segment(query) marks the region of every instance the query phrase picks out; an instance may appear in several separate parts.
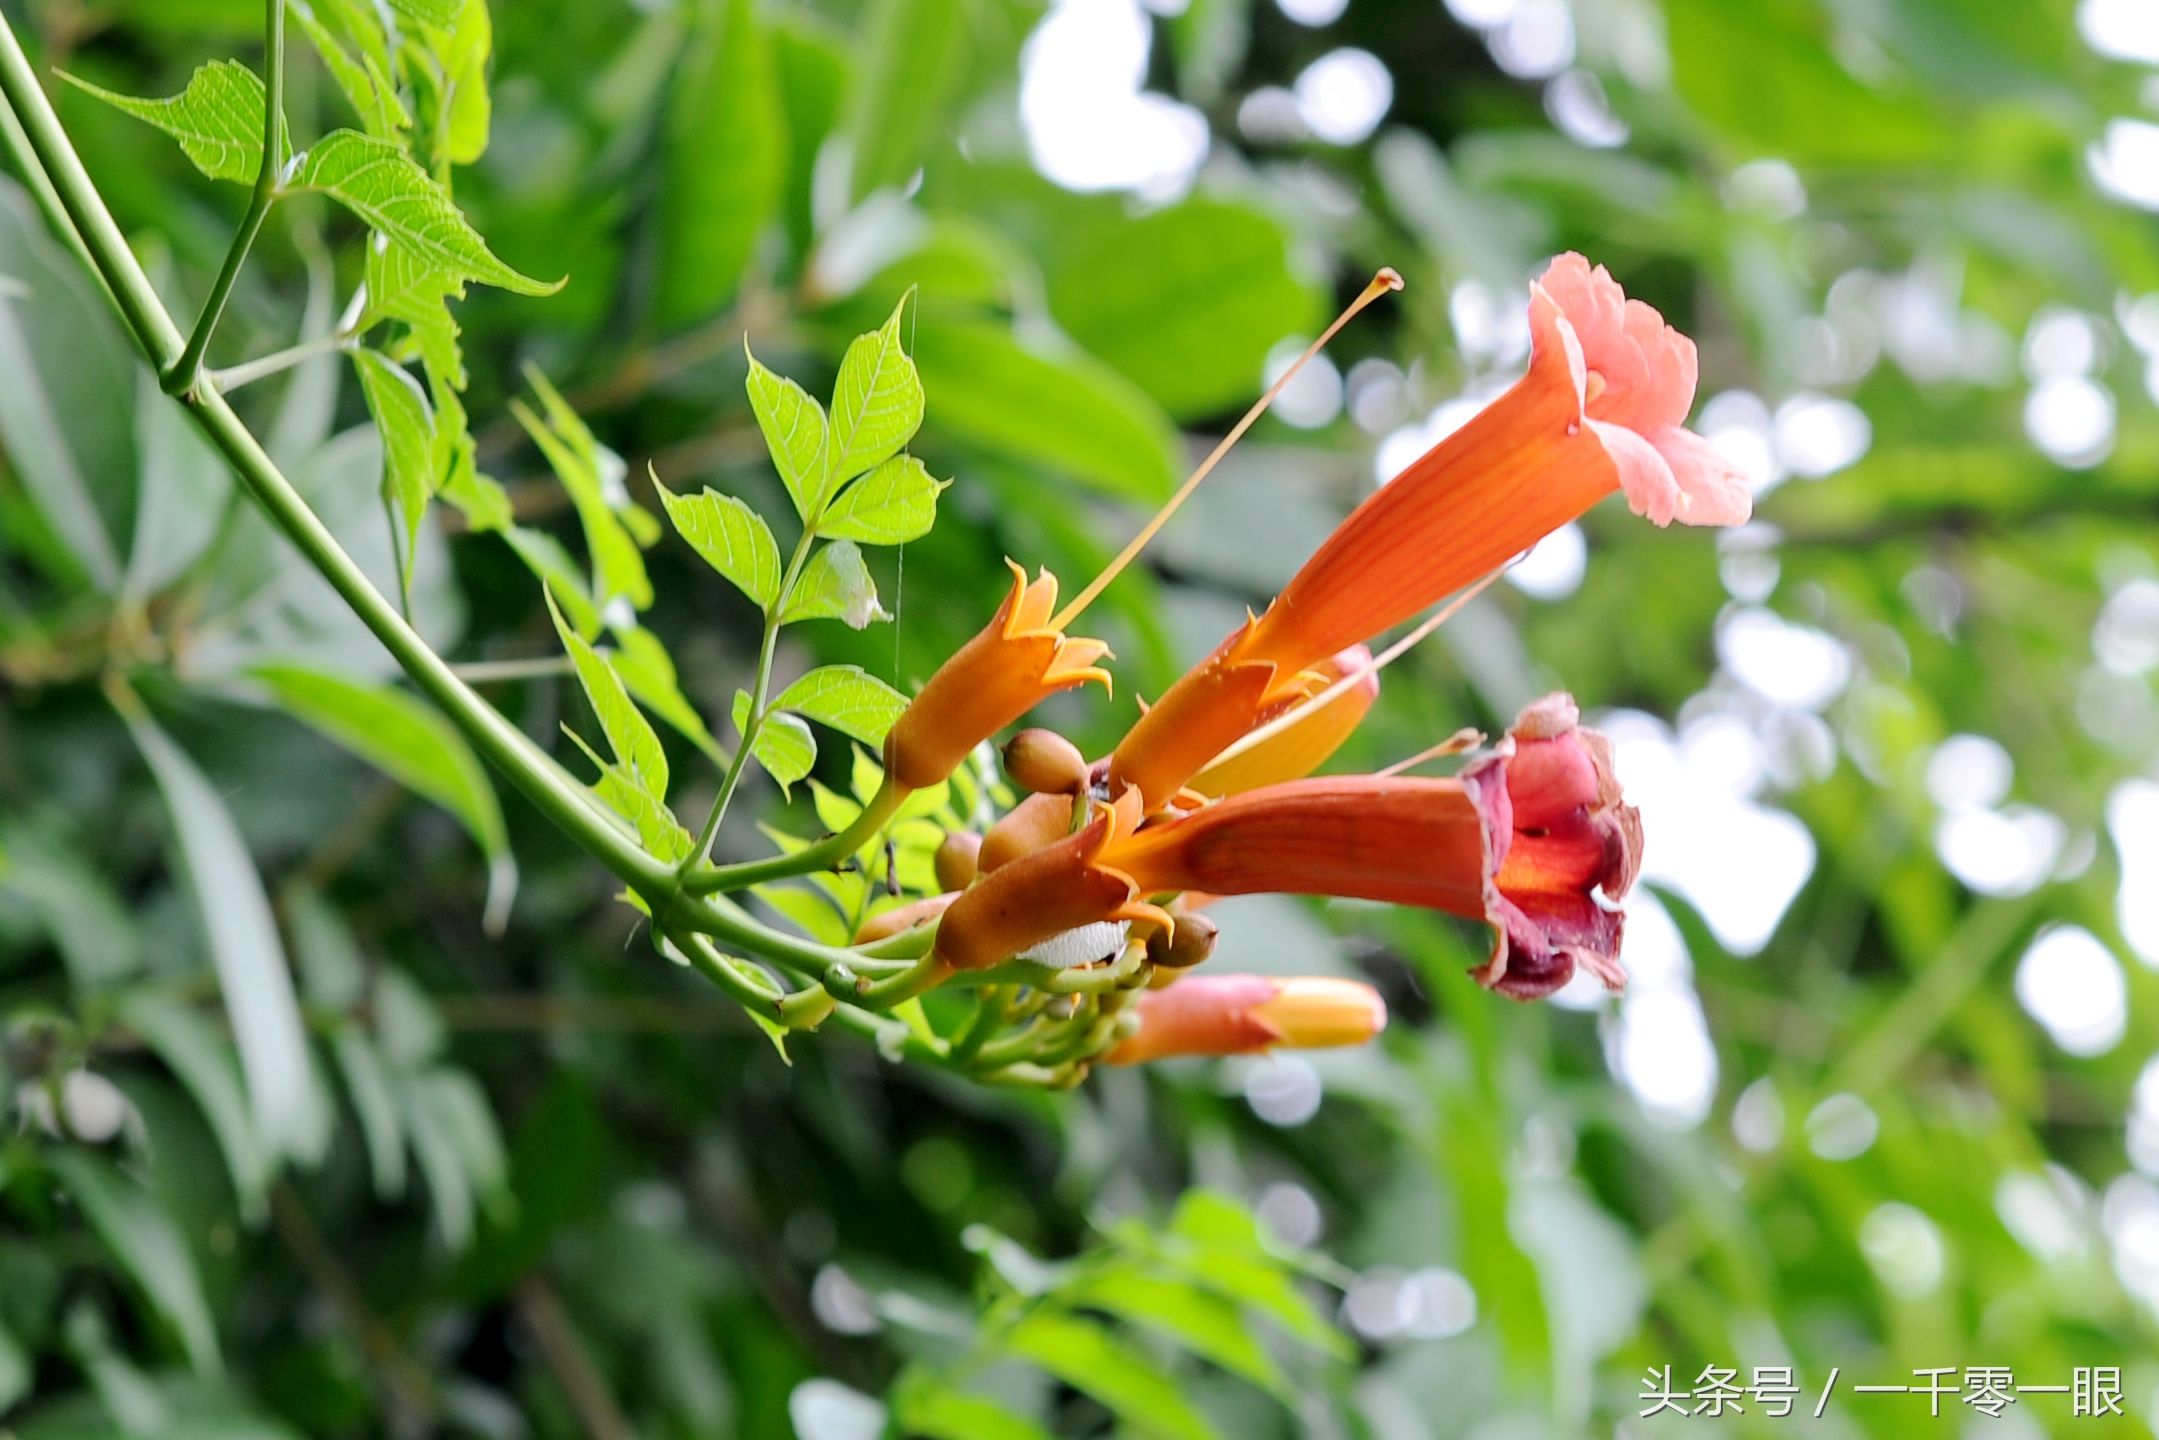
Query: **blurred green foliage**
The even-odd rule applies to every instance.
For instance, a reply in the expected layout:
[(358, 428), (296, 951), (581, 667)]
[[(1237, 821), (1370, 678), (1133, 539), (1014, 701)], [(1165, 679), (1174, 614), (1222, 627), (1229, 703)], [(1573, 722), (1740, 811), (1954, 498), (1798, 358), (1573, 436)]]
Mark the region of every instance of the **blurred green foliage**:
[[(908, 689), (1002, 598), (1007, 554), (1081, 584), (1326, 313), (1385, 263), (1410, 283), (1336, 342), (1337, 378), (1262, 424), (1097, 614), (1137, 692), (1152, 695), (1281, 580), (1374, 477), (1384, 443), (1513, 370), (1520, 287), (1553, 250), (1580, 248), (1701, 341), (1705, 427), (1771, 478), (1756, 527), (1721, 541), (1595, 512), (1580, 575), (1492, 591), (1399, 669), (1343, 767), (1383, 765), (1560, 684), (1613, 721), (1652, 830), (1631, 999), (1590, 1008), (1510, 1006), (1466, 981), (1483, 937), (1427, 916), (1265, 901), (1225, 906), (1222, 966), (1372, 977), (1397, 1015), (1383, 1045), (1351, 1056), (1101, 1074), (1075, 1095), (1020, 1097), (897, 1066), (841, 1035), (775, 1048), (696, 978), (653, 963), (599, 870), (511, 796), (497, 802), (366, 634), (263, 523), (134, 362), (99, 292), (14, 183), (0, 184), (0, 1230), (0, 1429), (41, 1437), (685, 1434), (1561, 1436), (1681, 1427), (1638, 1415), (1645, 1371), (1792, 1366), (1806, 1411), (1837, 1367), (1825, 1434), (1909, 1434), (1926, 1398), (1850, 1393), (1927, 1367), (2008, 1364), (2027, 1385), (2119, 1365), (2126, 1417), (2072, 1421), (2067, 1395), (2023, 1396), (2002, 1433), (2146, 1434), (2159, 1399), (2159, 1084), (2150, 791), (2159, 738), (2159, 433), (2146, 373), (2159, 339), (2159, 228), (2096, 182), (2159, 75), (2087, 44), (2101, 0), (1526, 0), (1442, 6), (1361, 0), (1314, 28), (1267, 0), (1191, 0), (1174, 14), (1075, 0), (1153, 37), (1143, 78), (1208, 136), (1203, 164), (1132, 190), (1074, 194), (1038, 173), (1021, 99), (1102, 59), (1026, 45), (1045, 15), (1026, 0), (518, 0), (495, 7), (487, 153), (436, 94), (456, 196), (509, 267), (570, 283), (546, 300), (479, 290), (457, 305), (477, 470), (503, 483), (392, 538), (368, 394), (327, 355), (241, 393), (248, 419), (383, 587), (408, 559), (414, 619), (536, 738), (585, 724), (531, 572), (572, 577), (590, 552), (675, 659), (671, 749), (687, 774), (755, 670), (758, 616), (713, 574), (590, 502), (612, 457), (646, 508), (705, 486), (786, 513), (744, 394), (745, 348), (818, 394), (904, 293), (929, 412), (914, 450), (949, 489), (935, 531), (868, 561), (892, 625), (788, 631), (779, 677), (845, 663)], [(258, 56), (252, 0), (4, 0), (41, 63), (126, 95), (174, 95), (204, 61)], [(58, 86), (64, 120), (177, 313), (190, 314), (224, 255), (239, 204), (138, 121)], [(362, 269), (351, 219), (318, 198), (279, 207), (211, 360), (226, 365), (326, 332)], [(1341, 144), (1315, 138), (1310, 67), (1344, 46), (1376, 55), (1392, 79), (1385, 120)], [(365, 120), (297, 39), (288, 109), (305, 135)], [(1042, 712), (1097, 754), (1133, 712), (1124, 693)], [(592, 435), (510, 416), (531, 371), (561, 387)], [(1753, 1401), (1730, 1433), (1780, 1431)], [(233, 1042), (289, 1030), (304, 1054)]]

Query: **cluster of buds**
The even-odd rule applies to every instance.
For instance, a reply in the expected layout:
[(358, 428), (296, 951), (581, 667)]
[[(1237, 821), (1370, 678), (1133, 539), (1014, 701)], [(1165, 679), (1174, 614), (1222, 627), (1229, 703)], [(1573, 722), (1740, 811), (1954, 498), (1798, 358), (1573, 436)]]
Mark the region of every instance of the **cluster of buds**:
[[(1733, 468), (1684, 424), (1697, 383), (1694, 344), (1578, 255), (1565, 255), (1530, 288), (1531, 362), (1523, 378), (1356, 508), (1261, 614), (1249, 618), (1151, 705), (1107, 757), (1092, 762), (1056, 733), (1026, 729), (1005, 748), (1006, 775), (1028, 796), (980, 836), (954, 836), (937, 858), (943, 893), (885, 917), (880, 928), (935, 922), (934, 959), (950, 975), (1021, 963), (1114, 975), (1131, 1002), (1105, 1008), (1081, 1058), (1113, 1062), (1365, 1042), (1384, 1026), (1385, 1007), (1371, 987), (1345, 980), (1187, 974), (1212, 952), (1216, 926), (1202, 911), (1212, 897), (1271, 892), (1349, 898), (1434, 909), (1490, 925), (1493, 944), (1475, 979), (1513, 999), (1544, 998), (1582, 970), (1620, 989), (1621, 902), (1637, 872), (1642, 842), (1638, 813), (1622, 799), (1604, 737), (1582, 725), (1572, 697), (1556, 693), (1526, 708), (1504, 736), (1442, 779), (1398, 773), (1315, 777), (1377, 699), (1380, 664), (1368, 642), (1451, 597), (1470, 593), (1541, 538), (1615, 492), (1654, 523), (1736, 524), (1749, 515), (1749, 496)], [(1056, 614), (1057, 581), (1013, 566), (1013, 589), (991, 623), (940, 667), (893, 728), (884, 754), (890, 783), (913, 789), (944, 780), (973, 749), (1054, 693), (1108, 677), (1104, 642), (1065, 633), (1101, 581)], [(1365, 298), (1400, 283), (1386, 271)]]

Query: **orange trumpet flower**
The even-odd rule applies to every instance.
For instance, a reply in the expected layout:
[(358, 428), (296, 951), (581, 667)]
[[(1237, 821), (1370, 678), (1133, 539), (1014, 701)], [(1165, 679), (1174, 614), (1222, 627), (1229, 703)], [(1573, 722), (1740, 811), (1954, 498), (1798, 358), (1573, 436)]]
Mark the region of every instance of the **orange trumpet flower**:
[(1275, 1047), (1324, 1048), (1366, 1043), (1385, 1028), (1387, 1013), (1384, 1001), (1373, 988), (1360, 982), (1324, 977), (1277, 978), (1252, 975), (1225, 975), (1184, 978), (1164, 989), (1145, 992), (1136, 1004), (1140, 1028), (1103, 1057), (1107, 1064), (1129, 1064), (1176, 1056), (1223, 1056), (1267, 1051)]
[(1105, 641), (1070, 637), (1050, 618), (1056, 607), (1058, 581), (1045, 570), (1030, 584), (1023, 568), (1008, 559), (1014, 588), (989, 624), (943, 663), (894, 724), (885, 744), (888, 780), (908, 790), (930, 787), (951, 775), (974, 748), (1051, 695), (1094, 680), (1109, 688), (1110, 674), (1096, 663), (1109, 652)]
[(1131, 730), (1112, 757), (1111, 792), (1137, 787), (1151, 810), (1159, 807), (1268, 709), (1308, 684), (1308, 668), (1325, 656), (1396, 625), (1492, 571), (1613, 492), (1624, 490), (1633, 509), (1658, 524), (1734, 525), (1747, 519), (1751, 501), (1735, 470), (1702, 438), (1682, 428), (1697, 383), (1695, 346), (1646, 305), (1629, 299), (1605, 270), (1572, 253), (1559, 257), (1531, 288), (1532, 362), (1524, 378), (1356, 508), (1303, 567), (1263, 615), (1249, 621), (1167, 692)]
[(1580, 726), (1573, 699), (1559, 693), (1528, 707), (1501, 745), (1451, 778), (1363, 776), (1308, 779), (1267, 786), (1134, 829), (1140, 806), (1132, 791), (1099, 809), (1088, 829), (992, 871), (946, 913), (937, 949), (962, 969), (992, 964), (1067, 929), (1102, 919), (1168, 920), (1140, 897), (1186, 891), (1214, 894), (1297, 893), (1413, 905), (1489, 922), (1496, 930), (1492, 955), (1475, 975), (1482, 984), (1518, 999), (1542, 998), (1566, 983), (1580, 965), (1615, 990), (1625, 983), (1617, 957), (1624, 920), (1616, 905), (1635, 879), (1642, 844), (1638, 812), (1622, 801), (1604, 737)]

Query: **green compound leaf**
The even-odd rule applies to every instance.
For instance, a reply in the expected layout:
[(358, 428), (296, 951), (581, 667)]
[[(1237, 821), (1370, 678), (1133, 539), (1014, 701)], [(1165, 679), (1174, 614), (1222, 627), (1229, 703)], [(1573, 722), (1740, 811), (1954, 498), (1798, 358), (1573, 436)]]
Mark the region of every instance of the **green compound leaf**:
[(328, 1145), (332, 1120), (317, 1083), (288, 962), (260, 876), (224, 798), (182, 750), (144, 713), (133, 711), (126, 716), (137, 745), (151, 769), (169, 812), (187, 887), (206, 938), (241, 1059), (256, 1135), (267, 1152), (313, 1162)]
[(793, 712), (821, 723), (868, 745), (879, 746), (908, 703), (905, 697), (883, 681), (854, 665), (828, 665), (808, 672), (789, 685), (773, 702), (775, 709)]
[(1211, 1440), (1219, 1434), (1184, 1396), (1177, 1383), (1136, 1347), (1089, 1321), (1047, 1309), (1032, 1310), (1004, 1336), (1007, 1349), (1090, 1396), (1112, 1412), (1132, 1434), (1164, 1440)]
[(487, 856), (491, 870), (487, 913), (491, 927), (500, 925), (515, 890), (516, 869), (500, 804), (483, 767), (463, 737), (438, 711), (406, 692), (295, 664), (268, 664), (248, 672), (268, 688), (278, 707), (457, 818)]
[(291, 0), (289, 10), (369, 134), (389, 140), (411, 125), (411, 117), (399, 98), (394, 80), (365, 52), (356, 60), (326, 24), (302, 0)]
[(438, 27), (448, 27), (454, 24), (471, 0), (389, 0), (392, 9), (404, 17)]
[(807, 520), (823, 496), (824, 460), (829, 428), (823, 407), (795, 382), (775, 374), (750, 355), (747, 394), (775, 466), (799, 514)]
[(394, 521), (401, 585), (409, 605), (417, 535), (438, 475), (434, 418), (422, 389), (409, 373), (376, 350), (361, 349), (353, 355), (367, 403), (381, 436), (383, 451), (382, 494)]
[(756, 18), (754, 0), (707, 0), (700, 4), (683, 71), (675, 84), (665, 153), (666, 181), (660, 197), (661, 242), (656, 304), (662, 324), (673, 325), (707, 317), (735, 295), (780, 202), (787, 179), (788, 138), (770, 36)]
[(132, 992), (119, 1002), (119, 1016), (174, 1073), (195, 1101), (223, 1153), (243, 1217), (255, 1224), (267, 1213), (267, 1191), (275, 1167), (257, 1140), (244, 1087), (230, 1043), (199, 1010), (174, 995), (145, 989)]
[[(265, 88), (261, 79), (246, 67), (230, 60), (217, 60), (198, 68), (181, 94), (162, 99), (129, 97), (107, 90), (72, 76), (62, 76), (76, 87), (114, 107), (160, 129), (177, 140), (190, 160), (208, 178), (251, 184), (256, 180), (262, 156), (265, 122)], [(289, 156), (289, 143), (281, 142), (278, 162), (281, 167)]]
[(550, 589), (546, 592), (550, 614), (575, 668), (582, 687), (626, 779), (659, 806), (664, 807), (668, 781), (668, 764), (658, 734), (627, 693), (624, 683), (602, 656), (566, 623)]
[(617, 456), (603, 448), (580, 416), (537, 367), (527, 365), (525, 375), (545, 409), (544, 421), (520, 401), (512, 401), (511, 411), (543, 453), (573, 502), (598, 581), (595, 601), (604, 613), (611, 601), (621, 596), (638, 612), (649, 608), (655, 597), (632, 524), (658, 522), (633, 504), (624, 483), (625, 468)]
[(934, 480), (920, 461), (909, 455), (895, 455), (845, 489), (832, 504), (819, 528), (821, 533), (835, 539), (850, 539), (872, 544), (891, 545), (918, 539), (934, 525), (937, 496), (951, 483)]
[(783, 566), (776, 543), (765, 521), (741, 499), (708, 489), (695, 496), (677, 497), (660, 485), (655, 475), (653, 483), (676, 530), (704, 560), (762, 608), (769, 609), (777, 602)]
[[(817, 752), (816, 742), (806, 723), (796, 716), (775, 710), (768, 713), (760, 726), (751, 751), (784, 790), (805, 777), (814, 764)], [(733, 703), (732, 716), (738, 733), (746, 733), (751, 699), (747, 692), (738, 691)]]
[(900, 344), (900, 324), (907, 302), (904, 297), (881, 328), (857, 338), (844, 355), (834, 390), (828, 468), (820, 500), (832, 494), (840, 485), (895, 455), (918, 431), (924, 415), (924, 391), (914, 363)]
[(833, 617), (859, 631), (874, 622), (891, 618), (879, 602), (875, 587), (858, 547), (852, 541), (840, 540), (823, 547), (809, 562), (786, 601), (782, 622)]
[(497, 258), (436, 181), (394, 143), (350, 130), (332, 131), (303, 155), (286, 190), (325, 192), (396, 245), (407, 247), (424, 265), (520, 294), (547, 295), (559, 290), (564, 282), (545, 283), (524, 275)]
[(150, 1192), (86, 1149), (53, 1147), (45, 1161), (79, 1206), (91, 1227), (154, 1308), (177, 1333), (195, 1371), (214, 1375), (220, 1368), (216, 1331), (195, 1259), (181, 1233)]

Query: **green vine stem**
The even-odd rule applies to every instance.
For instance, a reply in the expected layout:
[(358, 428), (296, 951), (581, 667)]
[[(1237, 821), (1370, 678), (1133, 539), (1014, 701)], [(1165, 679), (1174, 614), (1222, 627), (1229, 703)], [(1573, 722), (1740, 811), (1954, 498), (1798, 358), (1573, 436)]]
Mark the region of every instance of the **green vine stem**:
[[(846, 829), (795, 852), (759, 860), (693, 870), (684, 876), (684, 888), (695, 895), (737, 891), (768, 881), (823, 870), (844, 862), (880, 833), (907, 798), (907, 792), (894, 784), (888, 777), (864, 809)], [(748, 753), (750, 743), (746, 740), (736, 757)]]
[(178, 361), (160, 373), (160, 384), (169, 395), (183, 395), (197, 387), (207, 350), (250, 251), (278, 195), (281, 140), (284, 131), (283, 98), (285, 0), (270, 0), (266, 3), (264, 76), (265, 100), (264, 142), (250, 201), (221, 268)]
[[(480, 696), (413, 630), (334, 537), (222, 396), (199, 384), (181, 388), (175, 397), (233, 469), (252, 498), (379, 640), (420, 690), (442, 709), (480, 754), (540, 810), (646, 902), (665, 934), (681, 937), (694, 958), (704, 935), (772, 960), (830, 987), (828, 977), (841, 966), (869, 987), (910, 971), (908, 959), (882, 960), (775, 931), (724, 900), (684, 894), (674, 867), (647, 853), (555, 760)], [(187, 347), (64, 131), (8, 19), (0, 14), (0, 91), (14, 122), (2, 128), (50, 225), (84, 257), (109, 293), (141, 351), (161, 376), (173, 373)], [(265, 169), (275, 162), (277, 129), (268, 130)], [(729, 994), (748, 984), (730, 970)], [(876, 1016), (856, 1012), (881, 1036)], [(759, 1005), (771, 998), (748, 986)]]

